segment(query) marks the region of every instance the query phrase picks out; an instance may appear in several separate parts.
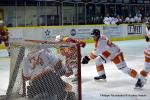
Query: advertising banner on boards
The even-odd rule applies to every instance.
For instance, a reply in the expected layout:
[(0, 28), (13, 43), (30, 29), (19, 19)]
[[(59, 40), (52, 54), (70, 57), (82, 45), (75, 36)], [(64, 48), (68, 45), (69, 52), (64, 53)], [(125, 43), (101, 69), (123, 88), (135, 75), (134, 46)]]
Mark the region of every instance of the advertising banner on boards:
[(142, 34), (142, 24), (136, 25), (138, 24), (128, 24), (127, 28), (128, 32), (127, 30), (128, 34), (128, 35), (133, 34)]
[(103, 26), (103, 30), (104, 34), (108, 37), (123, 37), (123, 30), (122, 32), (123, 28), (122, 26), (117, 26), (113, 25), (115, 26)]

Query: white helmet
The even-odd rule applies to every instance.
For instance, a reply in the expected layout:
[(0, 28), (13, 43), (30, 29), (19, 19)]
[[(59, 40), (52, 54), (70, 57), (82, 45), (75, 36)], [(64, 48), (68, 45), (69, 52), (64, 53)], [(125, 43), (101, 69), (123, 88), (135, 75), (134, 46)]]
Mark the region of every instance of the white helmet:
[(59, 35), (57, 35), (55, 39), (56, 42), (61, 42), (63, 40), (63, 36)]

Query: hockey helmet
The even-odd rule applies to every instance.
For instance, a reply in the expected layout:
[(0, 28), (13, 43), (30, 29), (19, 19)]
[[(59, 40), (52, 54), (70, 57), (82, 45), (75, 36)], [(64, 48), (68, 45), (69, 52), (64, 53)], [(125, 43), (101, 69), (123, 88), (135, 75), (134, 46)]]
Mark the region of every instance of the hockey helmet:
[(62, 42), (64, 37), (65, 36), (57, 35), (55, 39), (55, 42)]
[(60, 42), (61, 38), (60, 34), (59, 36), (58, 34), (55, 39), (56, 42)]
[(99, 38), (100, 36), (100, 30), (98, 29), (93, 29), (92, 34), (91, 32), (91, 36), (95, 36)]

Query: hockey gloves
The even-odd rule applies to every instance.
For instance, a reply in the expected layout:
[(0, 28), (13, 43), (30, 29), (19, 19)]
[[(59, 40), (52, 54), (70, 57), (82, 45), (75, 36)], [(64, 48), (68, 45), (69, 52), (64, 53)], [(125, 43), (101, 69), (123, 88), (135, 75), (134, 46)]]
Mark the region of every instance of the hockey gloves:
[(86, 42), (82, 41), (80, 41), (80, 46), (84, 48), (86, 46)]
[(88, 64), (88, 63), (90, 60), (91, 59), (87, 56), (85, 56), (82, 60), (82, 64)]

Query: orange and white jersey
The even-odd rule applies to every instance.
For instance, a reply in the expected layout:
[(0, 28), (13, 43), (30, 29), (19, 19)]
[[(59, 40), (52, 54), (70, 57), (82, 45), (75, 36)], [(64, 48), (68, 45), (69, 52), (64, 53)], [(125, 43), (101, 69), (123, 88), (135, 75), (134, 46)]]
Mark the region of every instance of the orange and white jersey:
[(149, 41), (144, 51), (145, 57), (145, 62), (150, 63), (150, 43)]
[[(102, 55), (103, 57), (109, 60), (115, 59), (113, 58), (118, 55), (121, 51), (119, 47), (114, 44), (109, 40), (108, 39), (106, 36), (102, 35), (99, 39), (100, 40), (96, 41), (95, 46), (95, 50), (91, 52), (93, 53), (90, 53), (89, 57), (90, 55), (90, 59), (91, 58), (96, 58), (96, 56)], [(94, 56), (95, 54), (95, 57)]]
[(145, 79), (150, 71), (150, 43), (149, 41), (144, 51), (145, 59), (144, 65), (144, 69), (140, 71), (141, 79)]
[(23, 63), (24, 67), (23, 68), (23, 73), (25, 77), (31, 77), (31, 79), (32, 79), (37, 76), (44, 72), (44, 71), (49, 70), (55, 70), (55, 67), (54, 67), (60, 60), (57, 56), (48, 51), (44, 49), (41, 50), (33, 53), (29, 53), (27, 56), (27, 57), (24, 58)]
[(138, 75), (136, 71), (135, 70), (128, 67), (124, 59), (124, 58), (123, 54), (118, 46), (114, 44), (104, 36), (101, 36), (97, 42), (95, 44), (95, 49), (91, 54), (90, 52), (90, 56), (89, 54), (90, 58), (95, 58), (96, 60), (96, 68), (99, 75), (103, 75), (105, 72), (104, 68), (101, 57), (99, 56), (101, 56), (107, 60), (107, 61), (111, 61), (116, 65), (118, 69), (134, 78), (138, 78)]

